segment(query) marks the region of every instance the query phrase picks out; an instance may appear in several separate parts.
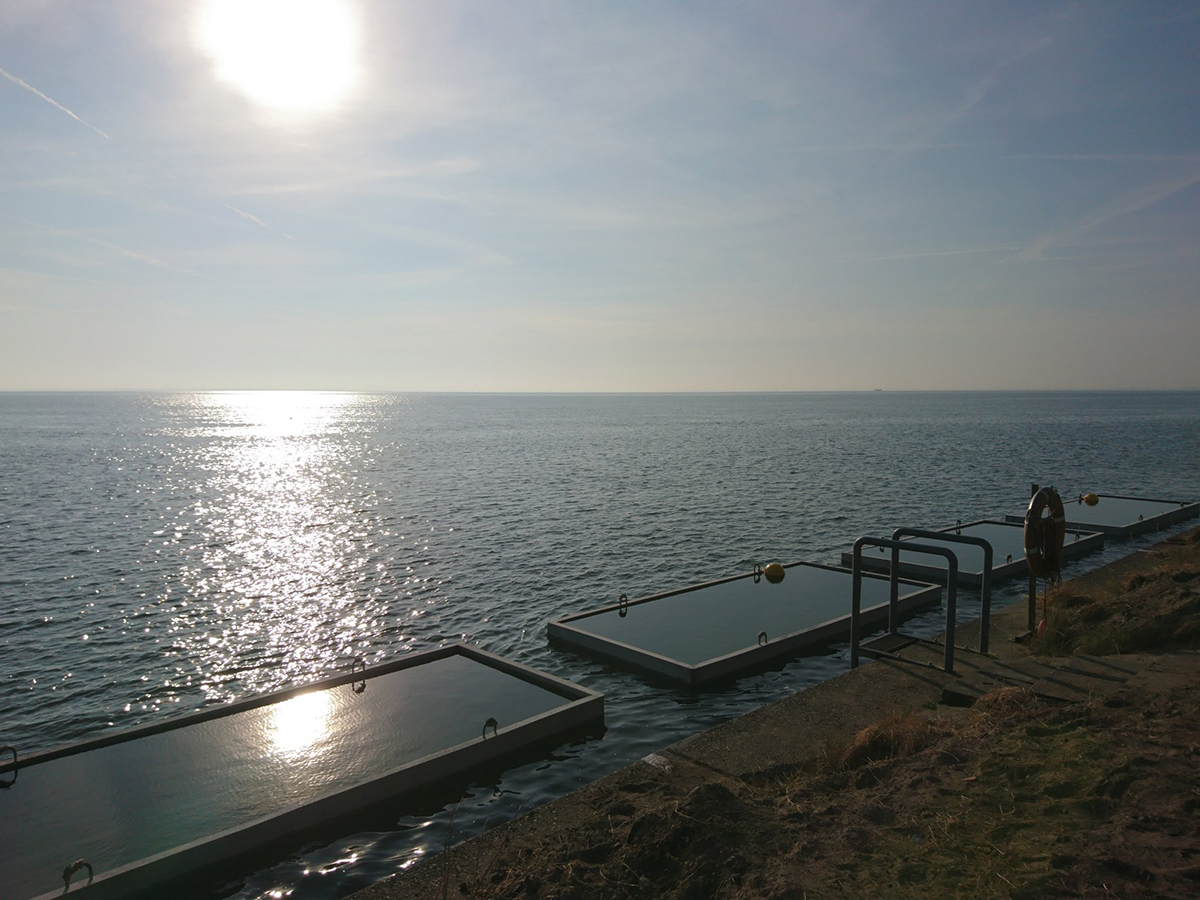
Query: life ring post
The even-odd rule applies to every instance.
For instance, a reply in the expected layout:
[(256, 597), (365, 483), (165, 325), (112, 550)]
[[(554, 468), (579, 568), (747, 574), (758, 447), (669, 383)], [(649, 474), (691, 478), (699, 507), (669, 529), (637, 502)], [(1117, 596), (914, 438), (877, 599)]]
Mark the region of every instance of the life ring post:
[[(1030, 568), (1028, 580), (1028, 616), (1027, 629), (1032, 636), (1036, 628), (1036, 609), (1037, 587), (1037, 577), (1032, 568)], [(1036, 483), (1031, 483), (1030, 496), (1031, 500), (1036, 497), (1040, 489), (1040, 485)]]
[(1040, 487), (1034, 483), (1028, 509), (1024, 518), (1023, 539), (1025, 555), (1029, 570), (1029, 631), (1033, 633), (1036, 627), (1036, 611), (1037, 579), (1045, 579), (1048, 591), (1049, 585), (1060, 583), (1066, 531), (1066, 513), (1061, 497), (1053, 486)]

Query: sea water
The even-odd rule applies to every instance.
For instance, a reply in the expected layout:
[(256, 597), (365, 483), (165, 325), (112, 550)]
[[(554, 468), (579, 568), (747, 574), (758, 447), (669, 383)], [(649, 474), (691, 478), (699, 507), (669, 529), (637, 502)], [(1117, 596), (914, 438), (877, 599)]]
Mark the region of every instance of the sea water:
[[(452, 842), (556, 796), (689, 734), (830, 677), (846, 667), (844, 649), (795, 661), (700, 695), (656, 684), (600, 662), (547, 648), (545, 621), (601, 605), (748, 570), (757, 562), (832, 562), (860, 535), (887, 536), (896, 526), (940, 527), (1020, 510), (1032, 482), (1057, 485), (1065, 497), (1089, 492), (1200, 500), (1200, 394), (1194, 392), (761, 394), (697, 395), (446, 395), (269, 393), (0, 394), (0, 741), (30, 752), (343, 671), (357, 655), (369, 664), (460, 639), (606, 693), (606, 731), (456, 793), (395, 805), (345, 834), (333, 834), (230, 874), (225, 890), (241, 897), (337, 898), (443, 847)], [(1066, 574), (1084, 571), (1156, 539), (1150, 535), (1069, 564)], [(938, 630), (937, 611), (911, 627)], [(973, 616), (969, 591), (959, 600), (962, 619)], [(1020, 586), (1009, 585), (995, 602), (1017, 600)]]

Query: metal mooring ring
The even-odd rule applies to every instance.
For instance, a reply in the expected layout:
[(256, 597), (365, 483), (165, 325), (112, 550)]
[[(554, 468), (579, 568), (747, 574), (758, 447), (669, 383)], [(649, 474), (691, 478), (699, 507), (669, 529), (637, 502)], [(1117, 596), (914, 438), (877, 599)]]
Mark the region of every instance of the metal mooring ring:
[(759, 583), (763, 573), (763, 569), (760, 563), (755, 562), (752, 573), (754, 583)]
[(86, 868), (88, 874), (88, 878), (85, 886), (91, 885), (94, 875), (92, 866), (85, 859), (79, 859), (64, 868), (63, 872), (64, 890), (63, 894), (67, 893), (70, 887), (70, 880), (73, 875), (82, 869)]
[(627, 616), (629, 604), (627, 594), (623, 593), (619, 596), (618, 605), (618, 615), (623, 618)]
[(768, 637), (767, 632), (764, 630), (758, 633), (757, 640), (758, 645), (765, 646), (768, 642)]
[(956, 520), (955, 531), (956, 534), (961, 534), (962, 524), (961, 519)]
[(494, 738), (498, 733), (498, 723), (495, 717), (488, 717), (483, 726), (481, 737), (486, 740), (486, 732), (488, 727), (492, 727)]
[[(365, 674), (366, 668), (366, 664), (363, 656), (356, 656), (351, 663), (351, 675), (355, 674), (361, 666), (361, 671)], [(351, 682), (352, 691), (357, 694), (364, 693), (366, 686), (365, 678), (360, 680)]]

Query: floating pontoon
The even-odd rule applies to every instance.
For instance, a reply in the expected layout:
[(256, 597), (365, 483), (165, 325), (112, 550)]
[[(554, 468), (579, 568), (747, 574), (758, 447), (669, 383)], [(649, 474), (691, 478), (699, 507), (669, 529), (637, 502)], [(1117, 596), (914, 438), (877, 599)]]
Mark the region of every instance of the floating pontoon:
[[(1085, 495), (1081, 494), (1074, 498), (1063, 497), (1067, 526), (1116, 536), (1129, 537), (1151, 530), (1159, 530), (1200, 515), (1200, 503), (1111, 495), (1091, 495), (1097, 498), (1095, 505), (1087, 505)], [(1006, 515), (1007, 522), (1023, 522), (1023, 515)]]
[[(548, 623), (550, 641), (583, 650), (662, 676), (692, 688), (754, 668), (776, 659), (848, 639), (852, 574), (846, 569), (809, 563), (796, 563), (783, 567), (786, 576), (777, 584), (757, 572), (700, 584), (586, 612)], [(865, 627), (887, 625), (889, 581), (871, 575), (863, 580)], [(904, 616), (939, 605), (942, 591), (936, 586), (903, 580), (898, 609)]]
[[(944, 533), (975, 536), (987, 540), (993, 547), (993, 580), (998, 581), (1029, 573), (1024, 554), (1023, 527), (1018, 523), (992, 520), (981, 520), (939, 530)], [(955, 552), (959, 561), (958, 584), (977, 588), (981, 584), (984, 564), (982, 549), (922, 536), (920, 543), (946, 546)], [(900, 552), (899, 574), (913, 578), (945, 581), (946, 568), (927, 557)], [(1100, 549), (1103, 545), (1103, 534), (1072, 530), (1067, 530), (1063, 558), (1069, 561)], [(863, 552), (862, 565), (864, 570), (886, 573), (890, 570), (891, 552), (878, 547), (876, 552)], [(843, 565), (850, 566), (853, 554), (848, 551), (842, 554)]]
[(459, 777), (530, 747), (603, 721), (603, 696), (541, 672), (459, 644), (296, 688), (38, 754), (12, 762), (6, 751), (0, 772), (0, 870), (0, 895), (14, 900), (63, 894), (65, 873), (72, 889), (87, 898), (119, 897), (161, 887), (188, 874), (416, 788)]

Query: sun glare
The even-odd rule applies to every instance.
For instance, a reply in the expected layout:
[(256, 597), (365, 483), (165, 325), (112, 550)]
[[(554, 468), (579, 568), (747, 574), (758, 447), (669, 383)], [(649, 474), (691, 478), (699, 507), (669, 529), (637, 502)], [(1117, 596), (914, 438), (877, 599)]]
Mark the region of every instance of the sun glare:
[(199, 46), (213, 59), (217, 76), (259, 105), (283, 114), (309, 114), (329, 110), (344, 102), (356, 86), (359, 76), (358, 50), (359, 34), (357, 15), (348, 0), (204, 0), (199, 9), (196, 32)]
[(301, 694), (271, 707), (269, 734), (274, 749), (284, 756), (311, 755), (310, 749), (326, 735), (332, 706), (330, 691), (316, 691), (311, 693)]

